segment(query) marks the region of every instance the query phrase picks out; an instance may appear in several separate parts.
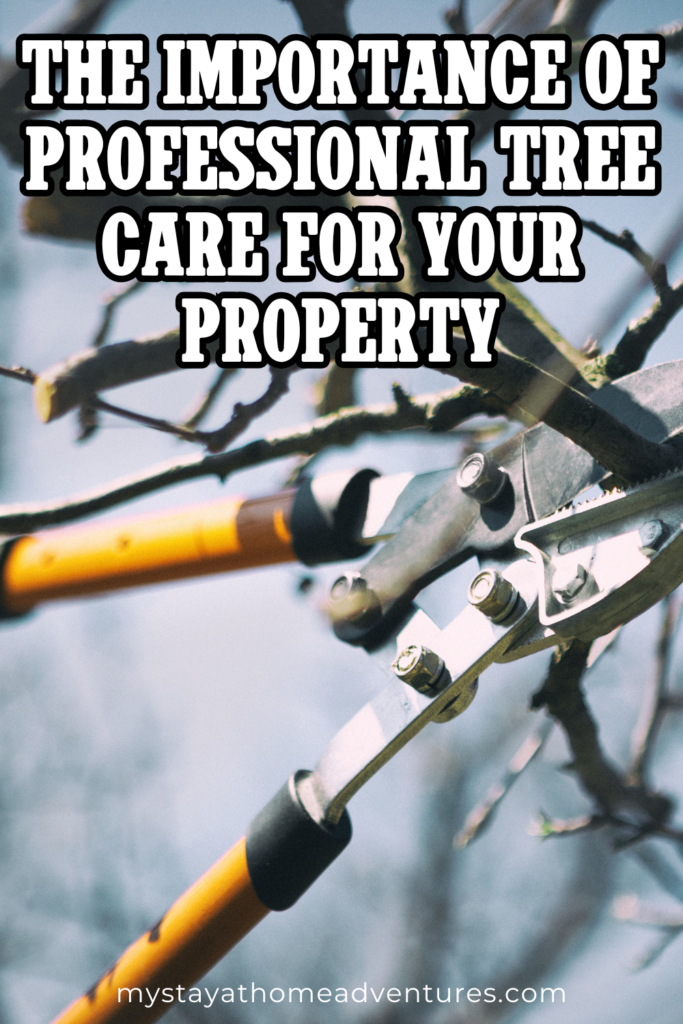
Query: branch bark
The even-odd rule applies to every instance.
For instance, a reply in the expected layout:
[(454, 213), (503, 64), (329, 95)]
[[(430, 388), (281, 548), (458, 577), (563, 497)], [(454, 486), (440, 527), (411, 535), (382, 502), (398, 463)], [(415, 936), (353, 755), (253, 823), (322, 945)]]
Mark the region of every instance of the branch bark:
[(237, 471), (293, 455), (313, 455), (330, 446), (348, 446), (365, 434), (383, 434), (418, 428), (435, 434), (448, 431), (474, 414), (499, 415), (503, 409), (494, 396), (466, 385), (449, 391), (410, 398), (393, 403), (347, 409), (296, 428), (276, 432), (236, 449), (216, 455), (195, 455), (165, 463), (73, 497), (44, 504), (0, 506), (0, 533), (11, 534), (26, 533), (76, 520), (119, 505), (150, 493), (191, 480), (212, 476), (224, 481)]
[(584, 698), (581, 682), (591, 644), (574, 639), (565, 649), (554, 651), (547, 677), (541, 689), (532, 698), (532, 708), (546, 707), (549, 713), (563, 728), (573, 755), (571, 767), (582, 787), (602, 811), (612, 818), (631, 823), (636, 835), (655, 829), (666, 821), (672, 810), (671, 800), (662, 794), (648, 791), (644, 787), (628, 785), (617, 768), (605, 757), (600, 746), (597, 727)]
[(179, 346), (179, 332), (177, 328), (156, 336), (118, 343), (98, 348), (92, 347), (81, 351), (37, 375), (34, 384), (34, 398), (39, 417), (47, 424), (86, 402), (97, 392), (177, 370), (176, 354)]
[(459, 349), (457, 363), (452, 367), (441, 369), (444, 373), (485, 389), (496, 395), (512, 415), (528, 423), (530, 419), (544, 422), (589, 452), (604, 468), (613, 472), (623, 481), (635, 483), (677, 467), (683, 459), (683, 452), (673, 443), (658, 444), (647, 440), (590, 401), (588, 397), (555, 376), (505, 352), (499, 351), (496, 365), (465, 366), (463, 340), (454, 334), (454, 343)]

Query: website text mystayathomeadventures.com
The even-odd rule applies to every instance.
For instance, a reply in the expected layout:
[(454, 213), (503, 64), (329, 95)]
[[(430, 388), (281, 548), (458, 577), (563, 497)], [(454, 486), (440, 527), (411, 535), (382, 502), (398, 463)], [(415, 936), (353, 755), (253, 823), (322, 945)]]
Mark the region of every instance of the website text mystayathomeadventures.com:
[(500, 992), (495, 987), (477, 988), (423, 986), (419, 988), (383, 987), (376, 989), (366, 982), (352, 989), (322, 987), (315, 990), (309, 987), (275, 987), (268, 990), (252, 982), (248, 985), (208, 988), (178, 986), (152, 989), (123, 987), (118, 989), (118, 1002), (123, 1003), (134, 1003), (151, 1010), (158, 1003), (186, 1002), (200, 1005), (207, 1009), (222, 1003), (278, 1004), (283, 1003), (314, 1004), (344, 1003), (349, 1004), (376, 1003), (512, 1003), (565, 1003), (565, 991), (561, 988), (512, 987)]

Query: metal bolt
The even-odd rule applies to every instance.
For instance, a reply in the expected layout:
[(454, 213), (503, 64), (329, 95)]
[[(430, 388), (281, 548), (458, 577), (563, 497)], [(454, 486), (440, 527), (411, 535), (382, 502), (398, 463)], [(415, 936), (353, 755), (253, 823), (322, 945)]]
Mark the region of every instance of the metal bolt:
[(490, 456), (480, 453), (474, 453), (464, 460), (458, 471), (456, 479), (458, 484), (462, 491), (472, 497), (480, 504), (488, 504), (494, 501), (501, 493), (508, 479), (508, 473), (496, 463)]
[(578, 563), (574, 568), (560, 570), (555, 573), (553, 584), (553, 593), (559, 602), (566, 605), (573, 603), (584, 589), (590, 577), (585, 567)]
[(639, 533), (641, 542), (642, 549), (651, 549), (655, 551), (659, 548), (666, 538), (669, 531), (665, 523), (658, 519), (654, 519), (645, 523), (640, 529)]
[(513, 585), (496, 570), (483, 570), (474, 577), (470, 584), (468, 591), (468, 601), (491, 620), (497, 622), (501, 621), (509, 615), (515, 604), (518, 594)]
[(342, 639), (353, 642), (381, 619), (381, 605), (376, 594), (368, 585), (366, 580), (360, 573), (348, 572), (334, 582), (331, 589), (328, 610), (335, 632)]
[(410, 645), (401, 652), (392, 665), (393, 670), (399, 679), (411, 686), (419, 692), (429, 696), (434, 696), (450, 683), (450, 677), (444, 666), (443, 660), (433, 651), (420, 645)]

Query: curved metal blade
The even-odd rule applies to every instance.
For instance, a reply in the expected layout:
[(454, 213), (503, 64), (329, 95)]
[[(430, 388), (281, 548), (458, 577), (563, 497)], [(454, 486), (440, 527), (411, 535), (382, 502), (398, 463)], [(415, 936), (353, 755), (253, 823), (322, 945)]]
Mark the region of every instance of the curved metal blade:
[[(460, 490), (452, 473), (442, 487), (400, 523), (391, 524), (399, 530), (362, 570), (368, 594), (381, 610), (381, 617), (365, 618), (356, 630), (346, 617), (342, 606), (333, 615), (335, 630), (345, 641), (374, 646), (386, 632), (388, 616), (393, 620), (427, 583), (475, 554), (488, 555), (511, 547), (518, 529), (557, 510), (605, 476), (605, 470), (585, 451), (543, 423), (499, 445), (490, 453), (509, 475), (509, 484), (493, 505), (480, 505)], [(683, 428), (683, 359), (636, 372), (595, 392), (591, 397), (595, 403), (650, 440), (660, 441)]]

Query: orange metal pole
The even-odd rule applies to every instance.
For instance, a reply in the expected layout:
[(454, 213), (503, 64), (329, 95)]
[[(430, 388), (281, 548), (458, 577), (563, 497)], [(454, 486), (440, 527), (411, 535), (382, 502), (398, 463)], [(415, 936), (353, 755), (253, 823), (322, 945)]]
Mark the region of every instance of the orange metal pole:
[(204, 974), (251, 930), (269, 911), (256, 895), (249, 876), (244, 837), (220, 859), (189, 889), (176, 901), (157, 925), (131, 945), (95, 985), (54, 1020), (52, 1024), (134, 1024), (141, 1021), (152, 1022), (169, 1010), (173, 1001)]
[(248, 500), (233, 498), (177, 509), (162, 513), (54, 530), (19, 538), (13, 545), (5, 562), (2, 587), (2, 600), (6, 611), (17, 615), (44, 601), (81, 596), (158, 582), (295, 560), (289, 527), (295, 490), (288, 490), (272, 496)]

